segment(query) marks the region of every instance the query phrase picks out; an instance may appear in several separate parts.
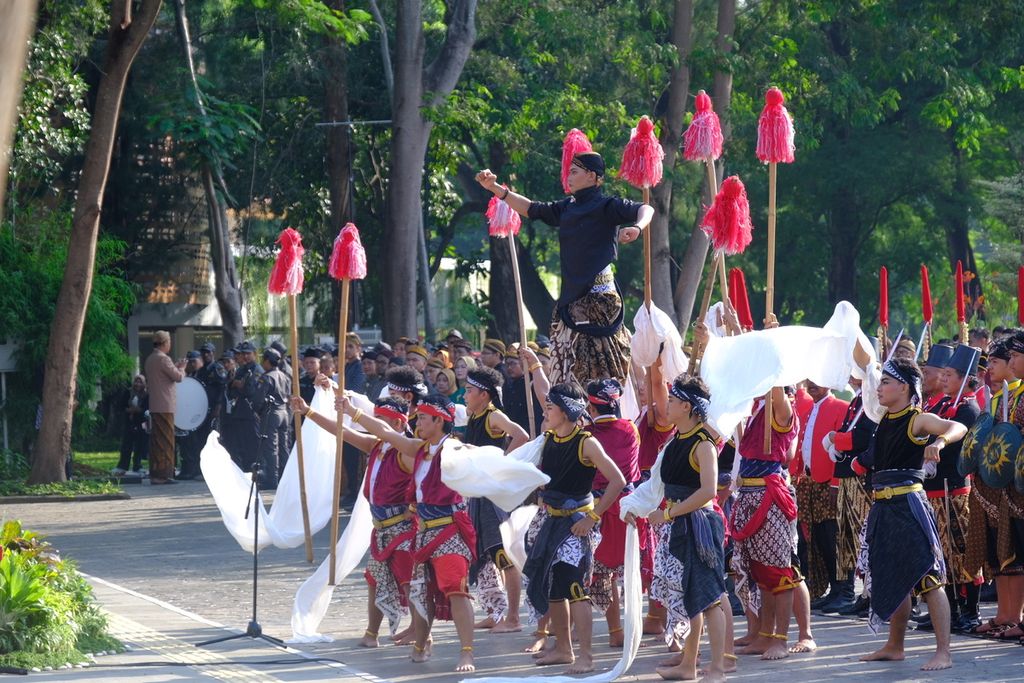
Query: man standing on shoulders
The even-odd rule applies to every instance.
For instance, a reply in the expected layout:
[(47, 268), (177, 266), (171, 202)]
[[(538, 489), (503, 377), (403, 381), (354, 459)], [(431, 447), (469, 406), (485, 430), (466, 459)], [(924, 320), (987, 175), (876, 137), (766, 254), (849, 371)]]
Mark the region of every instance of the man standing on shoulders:
[(166, 331), (160, 330), (153, 335), (154, 350), (145, 361), (145, 372), (149, 389), (149, 407), (152, 420), (152, 432), (150, 440), (150, 475), (152, 484), (167, 484), (174, 483), (175, 448), (174, 415), (176, 407), (176, 383), (181, 382), (184, 377), (185, 360), (179, 360), (176, 365), (168, 355), (171, 348), (170, 334)]

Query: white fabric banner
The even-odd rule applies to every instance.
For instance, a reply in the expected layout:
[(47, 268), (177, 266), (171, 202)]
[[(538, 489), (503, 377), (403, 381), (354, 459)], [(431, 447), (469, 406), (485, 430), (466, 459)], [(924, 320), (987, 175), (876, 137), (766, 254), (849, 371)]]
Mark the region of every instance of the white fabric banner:
[(662, 362), (662, 373), (666, 381), (670, 381), (688, 369), (688, 359), (683, 351), (683, 338), (668, 315), (652, 303), (650, 313), (642, 304), (634, 317), (634, 325), (635, 331), (632, 337), (631, 346), (632, 355), (635, 362), (642, 367), (650, 367), (657, 360), (660, 347), (664, 344), (661, 354)]
[[(523, 502), (533, 491), (549, 482), (550, 478), (539, 470), (533, 463), (505, 456), (502, 450), (494, 446), (477, 447), (461, 444), (453, 439), (446, 439), (442, 447), (441, 478), (443, 483), (464, 497), (487, 498), (503, 510), (510, 512)], [(516, 451), (533, 443), (529, 442)]]
[(771, 387), (794, 384), (807, 378), (819, 385), (839, 390), (843, 389), (854, 372), (853, 349), (859, 343), (875, 359), (870, 343), (860, 328), (859, 312), (847, 301), (838, 303), (833, 315), (823, 328), (799, 326), (789, 326), (752, 332), (732, 337), (711, 337), (701, 365), (701, 376), (711, 389), (709, 420), (720, 434), (731, 434), (739, 422), (751, 412), (753, 399), (765, 395)]

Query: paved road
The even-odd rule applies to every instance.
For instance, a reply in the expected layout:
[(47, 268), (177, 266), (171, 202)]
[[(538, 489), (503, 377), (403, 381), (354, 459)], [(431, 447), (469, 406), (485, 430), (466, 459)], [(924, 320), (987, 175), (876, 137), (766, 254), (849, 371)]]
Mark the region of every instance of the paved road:
[[(408, 649), (391, 646), (369, 651), (353, 645), (365, 627), (365, 582), (354, 574), (335, 590), (332, 606), (320, 630), (338, 639), (333, 643), (303, 646), (303, 652), (286, 652), (247, 638), (197, 650), (192, 644), (228, 633), (224, 628), (244, 629), (251, 610), (251, 559), (227, 533), (204, 483), (184, 482), (172, 487), (129, 487), (131, 500), (65, 503), (0, 504), (0, 517), (21, 519), (26, 527), (46, 534), (51, 542), (91, 577), (102, 605), (111, 612), (114, 631), (134, 648), (132, 652), (99, 658), (97, 667), (36, 675), (52, 681), (179, 681), (215, 679), (229, 681), (375, 681), (449, 683), (460, 679), (449, 670), (459, 649), (451, 624), (438, 624), (434, 660), (415, 667), (407, 661)], [(815, 617), (815, 631), (820, 651), (773, 664), (744, 657), (733, 680), (750, 681), (784, 676), (787, 683), (838, 679), (888, 681), (1018, 681), (1024, 678), (1024, 647), (969, 638), (954, 638), (954, 669), (926, 676), (917, 670), (934, 644), (930, 636), (909, 634), (907, 662), (892, 664), (861, 664), (856, 658), (881, 644), (861, 621)], [(260, 554), (259, 619), (268, 635), (288, 638), (293, 593), (312, 571), (301, 547), (288, 550), (269, 548)], [(524, 634), (497, 636), (481, 633), (475, 645), (480, 674), (522, 676), (539, 672), (520, 651), (529, 638)], [(664, 655), (664, 645), (650, 636), (626, 680), (658, 681), (653, 668)], [(605, 646), (606, 628), (596, 623), (597, 668), (610, 668), (619, 654)], [(316, 564), (327, 555), (327, 530), (314, 537)]]

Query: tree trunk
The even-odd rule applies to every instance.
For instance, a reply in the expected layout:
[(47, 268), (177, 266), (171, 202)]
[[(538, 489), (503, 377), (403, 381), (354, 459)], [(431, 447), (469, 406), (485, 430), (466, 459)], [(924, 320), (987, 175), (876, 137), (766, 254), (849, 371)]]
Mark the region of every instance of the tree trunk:
[(0, 17), (4, 18), (0, 26), (0, 219), (2, 219), (4, 211), (10, 150), (18, 116), (18, 109), (23, 81), (23, 75), (36, 15), (36, 0), (0, 0)]
[(489, 300), (487, 308), (494, 320), (489, 326), (489, 335), (510, 343), (519, 339), (518, 315), (511, 255), (508, 238), (499, 238), (489, 237), (490, 259)]
[(965, 272), (973, 273), (975, 277), (971, 279), (966, 279), (966, 317), (969, 322), (977, 311), (978, 319), (985, 320), (984, 307), (973, 308), (983, 293), (981, 282), (969, 236), (969, 225), (971, 193), (971, 181), (967, 164), (963, 150), (957, 147), (951, 130), (948, 136), (953, 157), (954, 177), (952, 192), (947, 199), (947, 215), (944, 221), (951, 269), (951, 273), (955, 273), (957, 261), (961, 261)]
[[(220, 312), (225, 348), (232, 348), (244, 339), (242, 312), (243, 302), (241, 289), (238, 282), (231, 245), (230, 231), (226, 208), (227, 199), (218, 192), (217, 187), (227, 188), (219, 167), (204, 162), (201, 173), (207, 205), (211, 261), (214, 273), (214, 293)], [(193, 57), (193, 50), (185, 4), (185, 0), (174, 0), (176, 24), (187, 67), (191, 78), (196, 107), (202, 120), (207, 120), (207, 112), (197, 78)]]
[(119, 0), (112, 3), (109, 40), (97, 92), (90, 133), (75, 203), (66, 267), (51, 326), (44, 371), (42, 422), (29, 483), (47, 483), (65, 480), (64, 465), (70, 446), (79, 352), (86, 311), (92, 287), (95, 256), (103, 198), (127, 76), (133, 62), (155, 22), (162, 0), (143, 0), (133, 18), (131, 0)]
[[(714, 75), (714, 86), (713, 97), (715, 110), (721, 119), (723, 138), (727, 141), (732, 133), (728, 115), (731, 100), (732, 74), (724, 60), (725, 55), (732, 51), (736, 17), (736, 0), (718, 0), (717, 33), (715, 42), (716, 56), (720, 61)], [(676, 316), (682, 330), (687, 326), (693, 314), (693, 309), (707, 257), (709, 240), (699, 225), (699, 219), (694, 227), (681, 263), (681, 272), (676, 284), (674, 300)], [(706, 184), (702, 183), (703, 206), (710, 206), (714, 198)], [(725, 165), (720, 159), (716, 166), (716, 175), (720, 184)]]
[[(344, 225), (355, 218), (352, 202), (351, 129), (349, 125), (327, 126), (326, 152), (325, 156), (330, 208), (327, 243), (331, 244)], [(329, 34), (325, 39), (327, 47), (326, 51), (324, 89), (324, 105), (325, 121), (332, 122), (349, 121), (347, 69), (347, 45), (340, 36)], [(341, 286), (335, 282), (332, 288), (334, 330), (339, 327)], [(354, 325), (362, 323), (360, 306), (349, 304), (350, 322)], [(352, 300), (358, 301), (362, 285), (360, 281), (355, 281), (350, 288)], [(344, 0), (330, 0), (327, 4), (333, 10), (344, 11)]]
[[(475, 37), (475, 20), (476, 0), (458, 0), (451, 4), (447, 35), (436, 60), (425, 69), (421, 0), (397, 3), (392, 121), (393, 130), (386, 220), (384, 227), (387, 261), (382, 280), (384, 300), (383, 331), (385, 338), (392, 339), (416, 330), (417, 234), (422, 214), (421, 193), (426, 152), (432, 125), (423, 115), (421, 107), (439, 105), (452, 91), (461, 73)], [(431, 92), (432, 100), (424, 102), (424, 92)]]
[(550, 323), (554, 312), (555, 300), (541, 278), (537, 270), (530, 251), (523, 244), (521, 240), (517, 240), (517, 255), (523, 292), (524, 304), (537, 326), (538, 334), (549, 335), (550, 331)]
[[(671, 38), (676, 50), (677, 61), (671, 72), (668, 94), (668, 105), (661, 122), (660, 141), (665, 153), (663, 162), (666, 173), (661, 183), (652, 189), (652, 200), (655, 215), (650, 226), (652, 242), (652, 299), (657, 306), (670, 315), (674, 313), (671, 281), (669, 231), (671, 220), (672, 176), (683, 131), (682, 125), (688, 94), (690, 75), (688, 60), (692, 46), (693, 0), (677, 0)], [(681, 277), (685, 276), (685, 269)]]

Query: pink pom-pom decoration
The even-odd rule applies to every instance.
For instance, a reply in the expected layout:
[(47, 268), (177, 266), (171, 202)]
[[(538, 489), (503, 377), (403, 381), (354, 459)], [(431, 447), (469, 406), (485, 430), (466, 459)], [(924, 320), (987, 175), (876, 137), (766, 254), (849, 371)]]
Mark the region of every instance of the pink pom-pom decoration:
[(744, 185), (737, 175), (725, 179), (719, 192), (704, 217), (702, 227), (709, 236), (715, 250), (721, 250), (730, 255), (742, 253), (752, 240), (752, 227), (749, 204)]
[(641, 116), (636, 128), (632, 132), (631, 137), (624, 150), (619, 176), (637, 188), (648, 188), (656, 186), (662, 180), (664, 151), (654, 132), (653, 122), (646, 116)]
[(279, 295), (295, 295), (301, 293), (304, 285), (304, 275), (302, 265), (302, 257), (305, 251), (302, 245), (301, 236), (298, 232), (289, 227), (282, 231), (276, 242), (281, 247), (271, 272), (267, 290), (272, 294)]
[(686, 160), (716, 160), (722, 155), (723, 138), (719, 118), (713, 109), (711, 98), (701, 89), (695, 100), (696, 110), (690, 125), (684, 133), (684, 144), (683, 155)]
[(593, 151), (592, 145), (584, 133), (578, 129), (574, 128), (567, 133), (563, 143), (561, 173), (561, 180), (564, 192), (571, 195), (571, 191), (568, 185), (567, 180), (574, 156), (579, 153)]
[(764, 163), (792, 163), (794, 159), (795, 146), (794, 139), (795, 133), (792, 120), (784, 105), (784, 96), (778, 88), (772, 87), (765, 94), (765, 106), (759, 118), (757, 147), (756, 152), (757, 158)]
[(352, 280), (364, 279), (367, 274), (367, 263), (365, 251), (361, 243), (359, 232), (355, 225), (350, 222), (343, 227), (335, 241), (328, 268), (330, 276), (339, 280), (347, 279)]
[(493, 237), (507, 237), (517, 235), (521, 227), (521, 216), (510, 207), (508, 203), (492, 195), (486, 213), (488, 221), (489, 235)]

